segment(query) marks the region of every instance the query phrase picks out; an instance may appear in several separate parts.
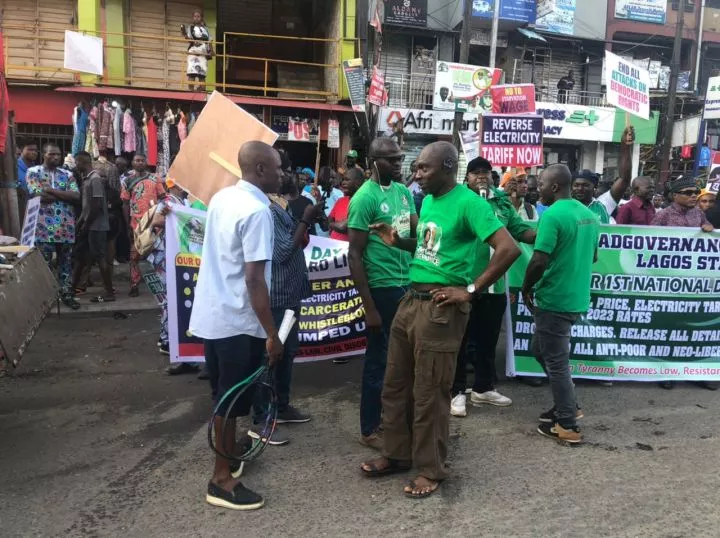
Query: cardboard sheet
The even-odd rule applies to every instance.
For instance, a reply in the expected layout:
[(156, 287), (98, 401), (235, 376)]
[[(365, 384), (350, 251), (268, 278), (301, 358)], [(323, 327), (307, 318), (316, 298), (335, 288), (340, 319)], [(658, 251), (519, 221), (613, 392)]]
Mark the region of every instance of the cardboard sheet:
[(175, 183), (206, 204), (208, 204), (213, 195), (220, 190), (237, 182), (238, 153), (241, 146), (248, 141), (261, 141), (273, 146), (279, 135), (219, 92), (213, 92), (181, 148), (168, 173)]

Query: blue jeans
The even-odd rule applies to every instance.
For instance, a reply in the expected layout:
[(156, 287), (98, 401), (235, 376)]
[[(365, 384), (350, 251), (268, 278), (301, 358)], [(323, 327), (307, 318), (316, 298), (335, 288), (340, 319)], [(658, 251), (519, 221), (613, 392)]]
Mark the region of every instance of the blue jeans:
[[(275, 366), (273, 370), (275, 385), (278, 401), (278, 412), (283, 412), (288, 408), (290, 400), (290, 389), (292, 374), (293, 363), (299, 347), (298, 334), (298, 322), (296, 321), (285, 342), (283, 355)], [(266, 391), (261, 389), (256, 392), (254, 407), (255, 423), (263, 421), (266, 406), (269, 402), (269, 395)], [(278, 330), (283, 319), (286, 308), (282, 307), (280, 308), (272, 308), (272, 313), (275, 325)], [(295, 317), (299, 319), (299, 313), (300, 307), (290, 308), (295, 311)]]
[(378, 430), (381, 424), (382, 407), (381, 400), (384, 379), (387, 360), (388, 344), (391, 326), (400, 302), (407, 290), (402, 287), (370, 288), (371, 295), (382, 320), (382, 331), (367, 334), (367, 347), (364, 364), (362, 382), (360, 412), (361, 432), (364, 437), (370, 435)]

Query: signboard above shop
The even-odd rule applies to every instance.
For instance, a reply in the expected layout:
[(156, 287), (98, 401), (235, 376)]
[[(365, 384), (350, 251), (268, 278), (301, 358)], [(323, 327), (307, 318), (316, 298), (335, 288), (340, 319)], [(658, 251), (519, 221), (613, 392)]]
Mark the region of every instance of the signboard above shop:
[(396, 25), (401, 26), (426, 28), (428, 11), (427, 8), (427, 0), (385, 0), (384, 4), (385, 24)]
[(615, 0), (615, 18), (648, 23), (655, 23), (664, 25), (666, 21), (666, 11), (668, 3), (667, 0)]
[[(503, 20), (534, 24), (536, 19), (536, 0), (500, 0), (500, 7), (499, 18)], [(493, 19), (494, 0), (473, 0), (473, 7), (472, 16)]]

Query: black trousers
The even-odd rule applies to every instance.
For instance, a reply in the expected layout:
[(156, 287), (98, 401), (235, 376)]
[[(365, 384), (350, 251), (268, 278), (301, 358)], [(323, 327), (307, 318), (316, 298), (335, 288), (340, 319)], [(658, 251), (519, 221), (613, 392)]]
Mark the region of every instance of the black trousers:
[(469, 361), (474, 367), (474, 376), (473, 391), (481, 393), (493, 390), (496, 379), (495, 352), (501, 329), (503, 318), (507, 304), (507, 300), (505, 294), (485, 294), (474, 299), (462, 346), (458, 355), (452, 394), (464, 393), (467, 387), (467, 375), (466, 366)]

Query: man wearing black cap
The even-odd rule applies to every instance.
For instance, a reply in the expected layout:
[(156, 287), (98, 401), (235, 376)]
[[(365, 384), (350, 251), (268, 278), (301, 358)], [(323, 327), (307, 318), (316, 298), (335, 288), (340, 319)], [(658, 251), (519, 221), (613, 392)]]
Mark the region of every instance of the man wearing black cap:
[(608, 224), (612, 222), (611, 217), (625, 193), (630, 186), (632, 158), (632, 149), (635, 138), (633, 126), (627, 126), (622, 134), (619, 164), (619, 177), (608, 191), (597, 198), (594, 198), (595, 189), (598, 185), (599, 175), (587, 170), (583, 170), (573, 175), (572, 192), (572, 197), (579, 201), (590, 209), (599, 219), (601, 224)]
[[(714, 228), (703, 211), (696, 207), (700, 191), (694, 178), (680, 176), (669, 185), (670, 196), (673, 204), (657, 212), (651, 224), (655, 226), (664, 226), (698, 228), (705, 232), (712, 232)], [(717, 384), (699, 380), (696, 385), (709, 390), (717, 390)], [(659, 385), (665, 389), (673, 389), (674, 383), (670, 381), (662, 381)]]
[[(466, 363), (469, 359), (473, 365), (475, 374), (470, 400), (473, 405), (479, 406), (485, 404), (502, 407), (512, 406), (512, 400), (496, 391), (494, 385), (496, 376), (495, 367), (495, 352), (507, 303), (505, 292), (506, 288), (504, 277), (488, 288), (487, 293), (477, 294), (473, 299), (469, 322), (466, 329), (464, 341), (457, 358), (451, 405), (451, 415), (459, 417), (466, 417)], [(468, 188), (486, 200), (492, 208), (496, 216), (516, 241), (532, 244), (535, 240), (536, 231), (516, 212), (510, 197), (492, 184), (492, 164), (487, 160), (479, 156), (468, 163), (466, 181)], [(471, 276), (478, 276), (486, 270), (493, 252), (485, 242), (478, 240), (476, 255)]]

